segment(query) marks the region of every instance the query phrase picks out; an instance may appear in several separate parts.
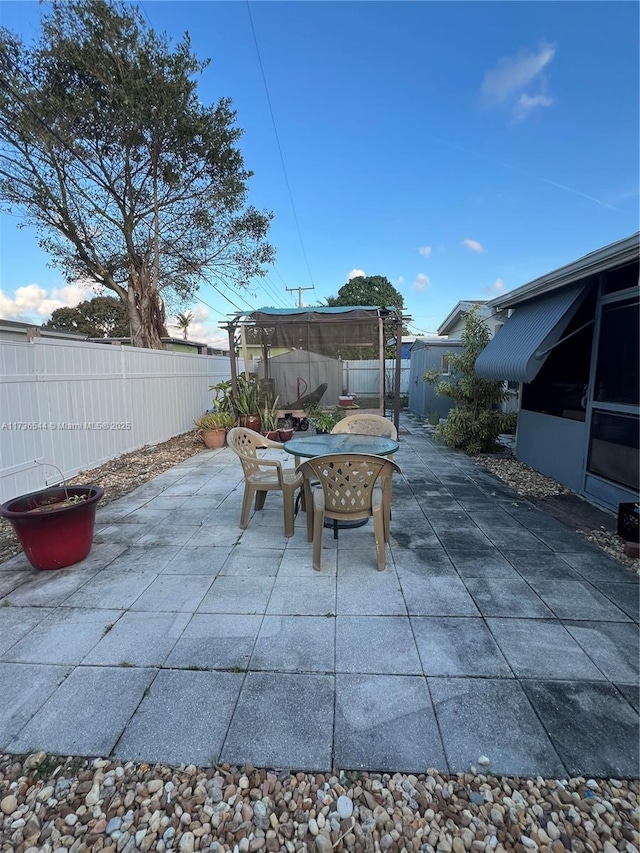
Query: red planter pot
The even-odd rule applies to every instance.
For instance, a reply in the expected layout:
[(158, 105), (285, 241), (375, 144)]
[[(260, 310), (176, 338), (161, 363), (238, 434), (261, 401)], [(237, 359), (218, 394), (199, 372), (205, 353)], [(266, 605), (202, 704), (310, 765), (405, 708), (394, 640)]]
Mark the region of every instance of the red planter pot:
[(261, 429), (261, 422), (259, 416), (247, 415), (249, 416), (239, 416), (238, 421), (239, 426), (241, 426), (259, 433)]
[[(29, 561), (37, 569), (46, 570), (62, 568), (78, 562), (85, 558), (91, 549), (97, 504), (104, 494), (104, 490), (96, 486), (67, 486), (47, 489), (14, 498), (0, 506), (0, 515), (10, 521)], [(76, 504), (60, 504), (68, 496), (87, 496)]]

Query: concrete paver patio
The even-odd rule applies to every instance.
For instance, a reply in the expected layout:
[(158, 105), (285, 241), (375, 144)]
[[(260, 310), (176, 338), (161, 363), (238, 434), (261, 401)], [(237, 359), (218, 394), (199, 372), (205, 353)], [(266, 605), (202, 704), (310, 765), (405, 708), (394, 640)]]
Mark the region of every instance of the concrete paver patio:
[(489, 757), (491, 773), (512, 775), (638, 777), (638, 576), (511, 490), (463, 454), (436, 445), (411, 419), (404, 419), (397, 460), (403, 475), (394, 477), (392, 536), (385, 573), (376, 572), (372, 526), (341, 532), (337, 543), (326, 530), (321, 574), (313, 571), (304, 517), (297, 517), (295, 536), (284, 538), (281, 495), (271, 495), (243, 533), (238, 527), (243, 472), (230, 450), (204, 451), (98, 511), (94, 548), (83, 563), (57, 572), (35, 572), (22, 554), (0, 565), (0, 751), (20, 753), (40, 749), (60, 754), (111, 755), (123, 759), (211, 765), (220, 762), (302, 770), (352, 769), (459, 772), (477, 765), (481, 755)]

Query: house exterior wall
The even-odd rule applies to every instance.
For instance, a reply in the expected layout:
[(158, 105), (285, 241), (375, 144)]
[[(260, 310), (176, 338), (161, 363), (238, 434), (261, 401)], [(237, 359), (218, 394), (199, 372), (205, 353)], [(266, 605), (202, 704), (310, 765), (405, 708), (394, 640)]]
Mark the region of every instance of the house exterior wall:
[[(560, 338), (540, 355), (541, 365), (536, 376), (522, 386), (522, 402), (519, 412), (516, 451), (517, 458), (560, 482), (587, 499), (616, 512), (620, 503), (638, 501), (638, 473), (640, 469), (638, 383), (638, 234), (596, 252), (521, 289), (523, 294), (494, 301), (493, 307), (513, 309), (517, 318), (520, 304), (526, 304), (527, 300), (552, 298), (562, 288), (582, 286), (582, 301)], [(504, 375), (509, 376), (509, 351), (498, 351)]]
[(586, 423), (556, 417), (526, 410), (521, 410), (518, 417), (516, 452), (517, 459), (578, 493), (583, 490), (586, 436)]

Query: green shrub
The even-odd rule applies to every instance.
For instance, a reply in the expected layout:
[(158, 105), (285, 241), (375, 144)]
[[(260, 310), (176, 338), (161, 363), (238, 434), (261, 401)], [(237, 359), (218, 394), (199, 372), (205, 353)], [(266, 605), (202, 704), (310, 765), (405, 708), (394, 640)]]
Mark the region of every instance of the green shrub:
[(470, 454), (494, 451), (498, 437), (512, 421), (511, 413), (505, 414), (498, 408), (508, 397), (502, 380), (484, 380), (477, 377), (474, 370), (476, 359), (489, 342), (490, 336), (488, 325), (479, 317), (477, 306), (466, 314), (461, 353), (449, 353), (450, 376), (445, 380), (437, 370), (426, 371), (423, 376), (424, 381), (434, 385), (437, 394), (452, 398), (455, 403), (445, 422), (436, 427), (435, 437), (444, 441), (449, 447), (461, 449)]

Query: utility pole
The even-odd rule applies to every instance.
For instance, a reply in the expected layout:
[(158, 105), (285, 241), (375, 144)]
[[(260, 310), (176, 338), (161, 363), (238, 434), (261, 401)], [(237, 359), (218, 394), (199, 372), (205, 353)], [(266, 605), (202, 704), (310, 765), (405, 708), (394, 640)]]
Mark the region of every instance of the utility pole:
[(314, 286), (309, 287), (285, 288), (287, 292), (293, 292), (298, 291), (298, 307), (301, 308), (303, 307), (301, 293), (306, 290), (311, 290), (315, 289)]

